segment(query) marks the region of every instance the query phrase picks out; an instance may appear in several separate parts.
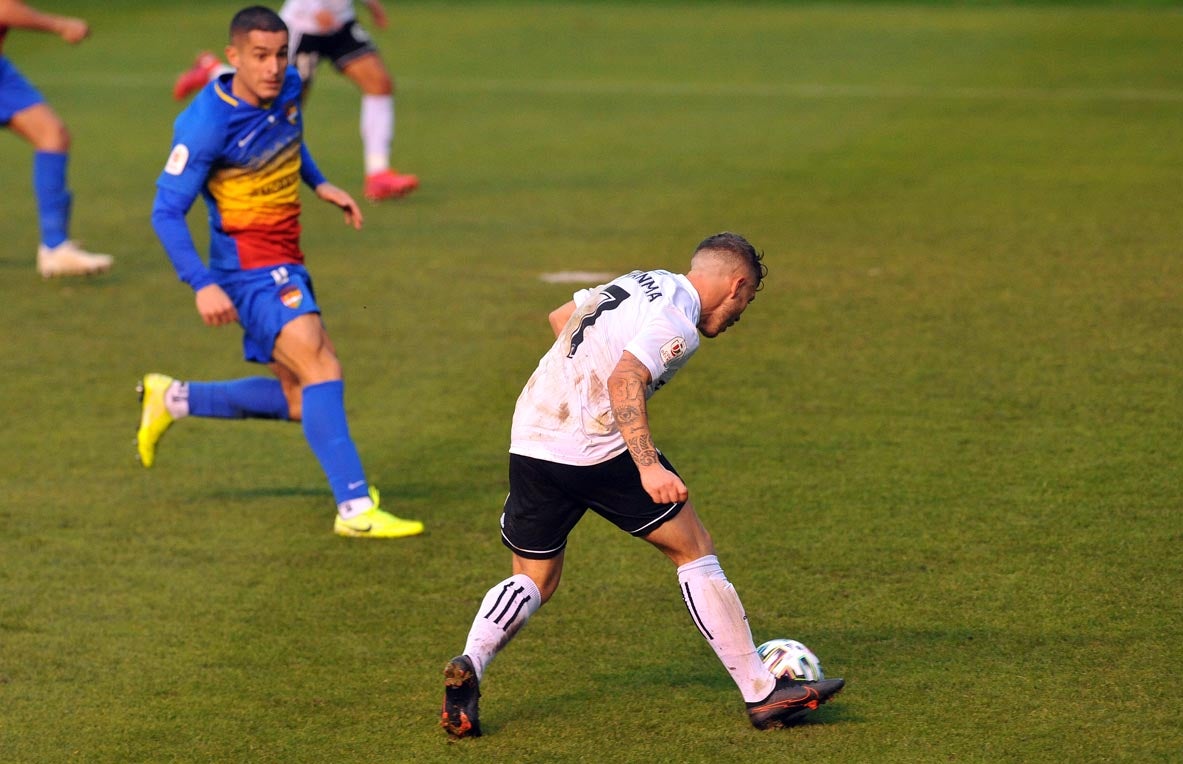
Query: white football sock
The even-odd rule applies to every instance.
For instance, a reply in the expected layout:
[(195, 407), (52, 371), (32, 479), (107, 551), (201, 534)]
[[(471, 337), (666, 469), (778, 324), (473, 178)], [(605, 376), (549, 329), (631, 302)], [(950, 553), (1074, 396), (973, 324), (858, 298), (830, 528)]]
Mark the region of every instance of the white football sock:
[(472, 660), (479, 681), (483, 676), (485, 669), (495, 656), (514, 636), (541, 605), (541, 596), (533, 580), (523, 574), (516, 574), (494, 586), (485, 596), (468, 635), (464, 653)]
[(746, 702), (755, 702), (765, 699), (775, 686), (776, 679), (763, 665), (757, 653), (742, 604), (733, 586), (727, 579), (715, 555), (708, 555), (681, 566), (677, 570), (684, 601), (695, 623), (739, 688)]
[(174, 419), (184, 418), (189, 415), (188, 383), (175, 379), (164, 392), (164, 404), (166, 409)]
[(362, 140), (365, 170), (367, 175), (389, 169), (391, 146), (394, 135), (394, 97), (390, 95), (363, 95), (361, 101), (360, 131)]
[(370, 496), (362, 496), (342, 502), (338, 504), (338, 513), (344, 519), (348, 519), (364, 513), (374, 507), (374, 502)]

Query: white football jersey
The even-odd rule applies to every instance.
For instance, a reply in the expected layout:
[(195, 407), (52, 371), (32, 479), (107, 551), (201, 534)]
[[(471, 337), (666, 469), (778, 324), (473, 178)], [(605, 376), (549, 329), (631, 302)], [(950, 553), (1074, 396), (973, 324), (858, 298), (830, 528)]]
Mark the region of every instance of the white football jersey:
[[(286, 0), (278, 13), (284, 21), (293, 37), (300, 35), (319, 35), (335, 31), (356, 17), (352, 0)], [(317, 14), (326, 10), (333, 15), (334, 26), (328, 30), (322, 28), (317, 20)]]
[(652, 379), (646, 391), (647, 399), (683, 366), (700, 345), (697, 324), (701, 310), (700, 296), (685, 276), (663, 270), (635, 271), (594, 289), (575, 293), (576, 310), (517, 398), (511, 433), (510, 453), (571, 465), (595, 465), (616, 456), (628, 448), (616, 427), (606, 382), (626, 350), (648, 368)]

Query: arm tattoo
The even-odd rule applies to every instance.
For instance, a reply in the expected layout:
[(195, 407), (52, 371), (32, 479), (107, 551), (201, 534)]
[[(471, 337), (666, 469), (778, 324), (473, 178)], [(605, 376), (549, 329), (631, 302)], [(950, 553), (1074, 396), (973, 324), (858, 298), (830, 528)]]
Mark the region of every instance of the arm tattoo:
[(631, 454), (635, 462), (640, 466), (647, 466), (659, 463), (658, 455), (650, 437), (646, 434), (632, 439), (627, 442)]
[(658, 455), (650, 433), (644, 392), (647, 384), (648, 370), (636, 359), (626, 355), (620, 362), (609, 379), (609, 397), (617, 426), (637, 466), (649, 466), (658, 463)]

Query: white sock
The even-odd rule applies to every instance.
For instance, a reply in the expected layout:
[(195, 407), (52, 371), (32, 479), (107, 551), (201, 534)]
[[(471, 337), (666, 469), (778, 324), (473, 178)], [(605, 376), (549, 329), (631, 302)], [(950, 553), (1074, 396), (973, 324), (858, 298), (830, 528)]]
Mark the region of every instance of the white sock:
[(541, 605), (541, 596), (533, 580), (523, 574), (516, 574), (496, 585), (486, 593), (468, 635), (464, 653), (472, 660), (479, 681), (483, 676), (485, 669), (495, 656), (514, 636)]
[(708, 555), (681, 566), (677, 570), (684, 601), (695, 623), (739, 688), (746, 702), (755, 702), (766, 698), (775, 686), (776, 679), (763, 665), (757, 653), (742, 604), (733, 586), (727, 579), (715, 555)]
[(344, 519), (348, 519), (361, 514), (374, 507), (374, 503), (370, 496), (361, 496), (338, 504), (338, 513)]
[(164, 394), (164, 404), (166, 409), (175, 420), (189, 416), (188, 383), (176, 379), (166, 390)]
[(360, 131), (362, 140), (365, 170), (367, 175), (389, 169), (391, 146), (394, 135), (394, 97), (390, 95), (363, 95), (361, 101)]

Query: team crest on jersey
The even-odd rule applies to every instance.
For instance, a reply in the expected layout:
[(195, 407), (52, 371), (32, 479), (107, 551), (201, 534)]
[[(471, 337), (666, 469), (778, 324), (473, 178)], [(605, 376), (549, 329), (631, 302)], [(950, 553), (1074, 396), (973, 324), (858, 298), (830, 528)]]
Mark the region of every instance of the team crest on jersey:
[(302, 304), (303, 298), (303, 294), (299, 287), (293, 285), (289, 285), (280, 291), (280, 300), (285, 306), (291, 309), (296, 309)]
[(173, 149), (168, 158), (164, 171), (169, 174), (179, 176), (183, 171), (189, 158), (189, 149), (183, 144), (177, 144)]
[(294, 102), (288, 105), (286, 112), (286, 119), (290, 124), (295, 125), (298, 117), (298, 106)]
[(665, 343), (660, 349), (660, 355), (662, 363), (667, 366), (674, 360), (685, 354), (687, 343), (683, 337), (678, 336)]

